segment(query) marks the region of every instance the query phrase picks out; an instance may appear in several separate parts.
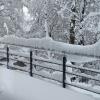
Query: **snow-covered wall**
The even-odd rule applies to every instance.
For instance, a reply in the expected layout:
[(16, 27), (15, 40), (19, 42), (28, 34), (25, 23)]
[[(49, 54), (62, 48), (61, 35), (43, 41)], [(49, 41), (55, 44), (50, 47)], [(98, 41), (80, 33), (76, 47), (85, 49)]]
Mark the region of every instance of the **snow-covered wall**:
[(96, 100), (93, 97), (83, 94), (72, 91), (68, 89), (63, 89), (63, 88), (56, 85), (55, 85), (41, 81), (37, 79), (35, 79), (31, 77), (28, 75), (15, 71), (9, 70), (5, 68), (0, 68), (0, 87), (3, 86), (3, 88), (2, 92), (5, 91), (9, 93), (13, 98), (16, 98), (11, 100)]
[(1, 43), (3, 43), (17, 45), (21, 45), (29, 47), (38, 48), (42, 49), (51, 50), (63, 52), (70, 54), (84, 55), (87, 56), (100, 57), (100, 42), (99, 40), (96, 44), (84, 46), (79, 45), (75, 45), (59, 42), (55, 41), (50, 38), (43, 38), (41, 39), (37, 38), (33, 38), (29, 39), (21, 38), (11, 35), (9, 36), (5, 36), (2, 38), (0, 40)]

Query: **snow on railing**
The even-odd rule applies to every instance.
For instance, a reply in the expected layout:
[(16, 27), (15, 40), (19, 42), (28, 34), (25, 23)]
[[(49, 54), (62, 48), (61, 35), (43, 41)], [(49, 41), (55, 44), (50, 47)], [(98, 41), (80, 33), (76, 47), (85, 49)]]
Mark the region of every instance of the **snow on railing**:
[[(0, 42), (4, 44), (11, 45), (26, 47), (36, 49), (42, 49), (47, 50), (54, 51), (58, 52), (57, 51), (64, 54), (64, 55), (67, 54), (75, 55), (85, 57), (89, 57), (94, 59), (92, 60), (96, 60), (100, 58), (100, 54), (99, 50), (100, 52), (100, 48), (99, 44), (100, 46), (100, 42), (99, 40), (96, 44), (83, 46), (79, 45), (76, 45), (64, 43), (55, 41), (50, 38), (41, 38), (43, 39), (35, 38), (28, 39), (22, 38), (20, 38), (13, 35), (9, 35), (11, 36), (4, 36), (4, 37), (0, 39)], [(76, 60), (78, 59), (78, 56), (77, 59), (75, 58), (72, 59)], [(91, 59), (88, 59), (89, 62)]]

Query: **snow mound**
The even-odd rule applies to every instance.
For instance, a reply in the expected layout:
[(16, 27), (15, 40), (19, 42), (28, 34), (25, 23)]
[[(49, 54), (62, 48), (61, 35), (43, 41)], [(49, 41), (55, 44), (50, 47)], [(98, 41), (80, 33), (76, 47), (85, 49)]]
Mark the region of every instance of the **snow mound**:
[[(11, 36), (5, 36), (2, 38), (0, 40), (1, 43), (16, 45), (24, 46), (29, 47), (42, 49), (54, 51), (57, 51), (69, 54), (70, 56), (70, 54), (75, 55), (88, 57), (88, 56), (93, 58), (93, 61), (95, 57), (100, 57), (100, 51), (99, 53), (100, 49), (100, 42), (99, 40), (96, 44), (84, 46), (78, 45), (69, 44), (56, 41), (55, 41), (50, 38), (46, 38), (48, 37), (40, 39), (38, 38), (29, 38), (31, 39), (20, 38), (13, 35), (9, 35)], [(96, 58), (95, 60), (97, 60)], [(89, 59), (88, 60), (89, 62)]]

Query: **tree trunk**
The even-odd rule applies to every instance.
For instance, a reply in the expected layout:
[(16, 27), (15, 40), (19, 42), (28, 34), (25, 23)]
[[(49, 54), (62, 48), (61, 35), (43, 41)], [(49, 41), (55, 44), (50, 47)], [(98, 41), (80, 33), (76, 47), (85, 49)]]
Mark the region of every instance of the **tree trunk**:
[(69, 39), (70, 37), (69, 43), (71, 44), (75, 44), (75, 16), (73, 16), (70, 23), (70, 34)]

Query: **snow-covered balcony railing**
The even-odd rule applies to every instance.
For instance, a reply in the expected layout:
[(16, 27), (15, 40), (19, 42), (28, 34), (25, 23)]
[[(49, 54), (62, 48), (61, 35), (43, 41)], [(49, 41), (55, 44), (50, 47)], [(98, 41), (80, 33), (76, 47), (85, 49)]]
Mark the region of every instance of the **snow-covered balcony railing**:
[[(95, 69), (85, 68), (81, 66), (72, 65), (72, 64), (67, 62), (70, 59), (70, 62), (71, 61), (77, 61), (78, 57), (77, 59), (77, 55), (81, 61), (80, 56), (81, 54), (81, 57), (85, 57), (84, 61), (85, 60), (86, 62), (94, 60), (98, 60), (100, 55), (99, 50), (99, 42), (93, 45), (85, 46), (76, 46), (68, 44), (64, 44), (59, 42), (54, 41), (51, 39), (43, 38), (45, 39), (29, 39), (31, 40), (16, 37), (14, 36), (7, 36), (9, 37), (5, 37), (0, 40), (1, 44), (4, 44), (4, 49), (0, 50), (0, 54), (3, 54), (0, 56), (1, 66), (6, 65), (8, 69), (17, 70), (27, 73), (29, 73), (31, 77), (35, 77), (44, 79), (53, 80), (51, 81), (61, 85), (62, 85), (65, 89), (67, 84), (68, 85), (76, 87), (92, 92), (99, 94), (100, 94), (100, 91), (96, 89), (86, 87), (78, 84), (78, 85), (71, 82), (68, 82), (67, 77), (68, 79), (68, 75), (76, 76), (81, 77), (92, 80), (100, 82), (100, 79), (92, 76), (91, 75), (87, 75), (83, 73), (79, 73), (71, 72), (68, 70), (66, 69), (71, 68), (82, 70), (93, 72), (99, 74), (100, 74), (100, 71)], [(45, 59), (37, 56), (33, 54), (34, 49), (35, 50), (39, 50), (43, 51), (46, 50), (58, 52), (62, 54), (63, 56), (63, 57), (62, 61), (58, 61), (54, 59)], [(14, 51), (10, 50), (10, 46), (13, 46), (11, 45), (19, 47), (24, 47), (29, 48), (29, 52), (25, 54), (25, 53)], [(51, 72), (54, 71), (54, 74), (48, 74), (45, 70), (50, 70)], [(96, 46), (97, 50), (94, 54), (94, 49)], [(74, 57), (71, 60), (70, 57), (71, 54), (71, 58)], [(87, 56), (88, 59), (86, 59)], [(21, 66), (21, 67), (19, 66), (20, 64)], [(39, 67), (39, 69), (36, 68)], [(45, 69), (44, 70), (40, 70), (43, 69)], [(86, 51), (89, 50), (91, 51)]]

